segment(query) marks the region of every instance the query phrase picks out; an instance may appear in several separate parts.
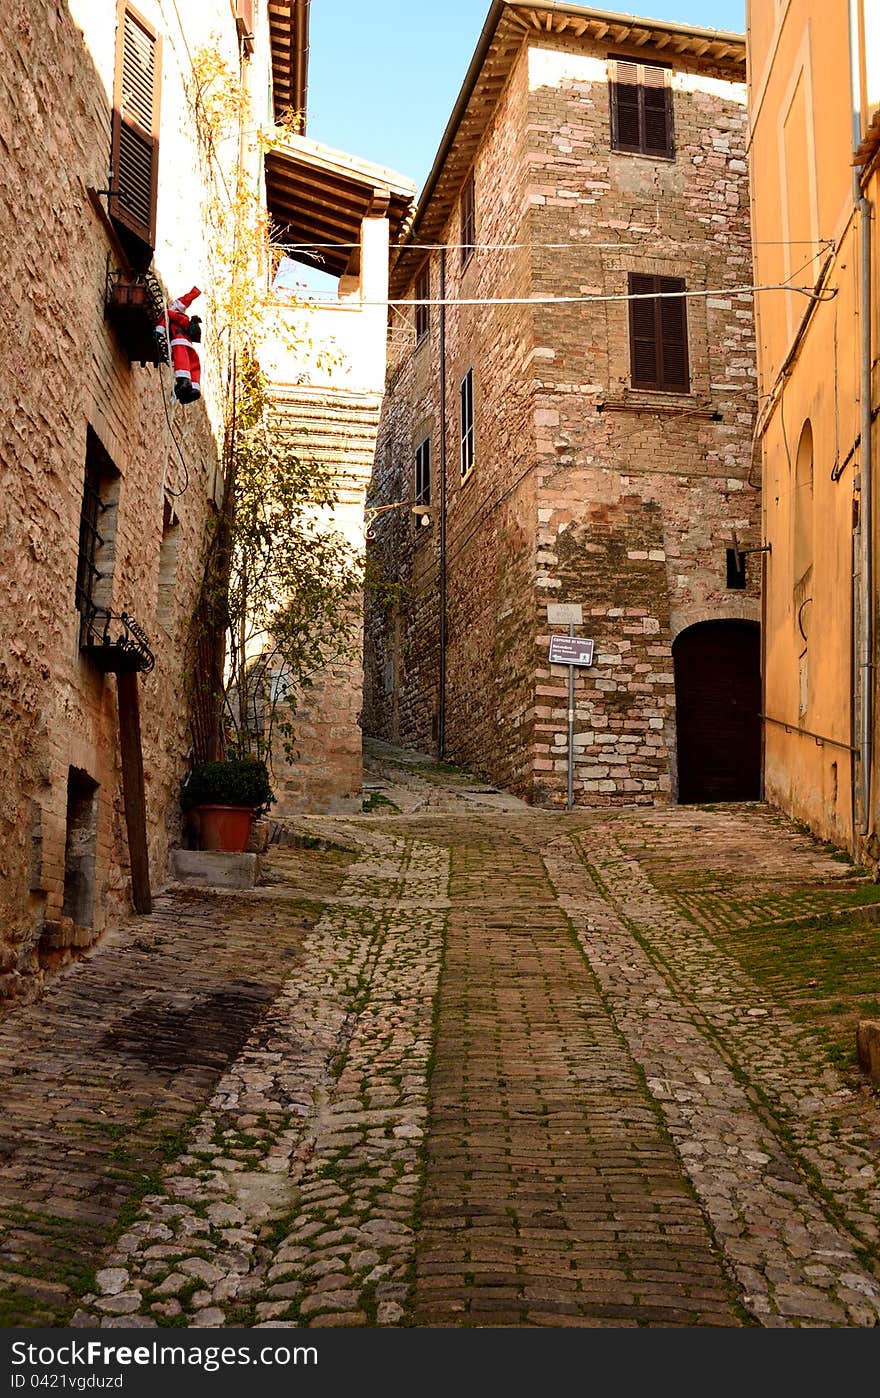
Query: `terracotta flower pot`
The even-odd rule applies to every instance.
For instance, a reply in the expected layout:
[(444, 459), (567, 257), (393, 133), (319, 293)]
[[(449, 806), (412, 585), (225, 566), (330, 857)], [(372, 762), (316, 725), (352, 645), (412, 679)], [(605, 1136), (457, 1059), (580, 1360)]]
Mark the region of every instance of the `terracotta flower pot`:
[(249, 807), (240, 807), (217, 805), (201, 805), (197, 807), (200, 823), (200, 847), (206, 851), (246, 852), (250, 838), (254, 811)]

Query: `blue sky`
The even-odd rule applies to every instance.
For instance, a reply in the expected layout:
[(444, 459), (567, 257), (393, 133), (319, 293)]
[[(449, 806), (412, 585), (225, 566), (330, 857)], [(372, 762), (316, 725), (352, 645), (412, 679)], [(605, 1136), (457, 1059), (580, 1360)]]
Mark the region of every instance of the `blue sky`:
[[(308, 136), (399, 171), (421, 186), (426, 178), (488, 12), (489, 0), (346, 0), (311, 0), (311, 17)], [(714, 28), (743, 31), (745, 23), (745, 0), (647, 0), (638, 12), (646, 16)], [(627, 4), (599, 4), (595, 7), (628, 10)]]

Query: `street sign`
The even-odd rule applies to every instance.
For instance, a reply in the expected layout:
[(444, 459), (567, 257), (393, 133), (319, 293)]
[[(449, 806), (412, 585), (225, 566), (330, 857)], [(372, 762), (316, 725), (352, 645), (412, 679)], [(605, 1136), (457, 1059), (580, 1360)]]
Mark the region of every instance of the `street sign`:
[(549, 659), (551, 664), (574, 666), (591, 667), (593, 663), (595, 641), (559, 635), (553, 635), (551, 638)]

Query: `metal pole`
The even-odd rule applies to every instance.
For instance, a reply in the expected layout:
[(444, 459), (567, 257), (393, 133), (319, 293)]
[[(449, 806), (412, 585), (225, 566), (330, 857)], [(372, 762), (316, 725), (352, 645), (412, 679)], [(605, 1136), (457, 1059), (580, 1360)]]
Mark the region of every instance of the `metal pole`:
[[(873, 422), (872, 257), (872, 207), (862, 187), (864, 167), (858, 165), (853, 172), (853, 196), (858, 217), (860, 248), (860, 414), (861, 418), (860, 467), (861, 493), (859, 518), (860, 522), (860, 703), (861, 833), (865, 837), (872, 831), (873, 707), (874, 672), (873, 481), (872, 440)], [(862, 141), (863, 123), (861, 80), (863, 51), (858, 0), (850, 0), (849, 11), (851, 61), (853, 150), (857, 151)]]
[[(574, 806), (574, 764), (575, 758), (574, 749), (575, 691), (575, 666), (570, 664), (568, 668), (569, 677), (568, 686), (568, 761), (567, 784), (567, 809), (570, 813)], [(569, 638), (574, 640), (574, 624), (569, 624)]]

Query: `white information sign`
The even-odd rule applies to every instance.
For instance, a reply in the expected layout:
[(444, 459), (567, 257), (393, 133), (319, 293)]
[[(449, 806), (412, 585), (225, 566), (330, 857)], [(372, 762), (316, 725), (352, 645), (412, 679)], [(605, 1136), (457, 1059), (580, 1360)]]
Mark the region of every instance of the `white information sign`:
[(595, 642), (590, 639), (576, 638), (554, 634), (551, 638), (549, 659), (551, 664), (591, 667), (593, 663)]

